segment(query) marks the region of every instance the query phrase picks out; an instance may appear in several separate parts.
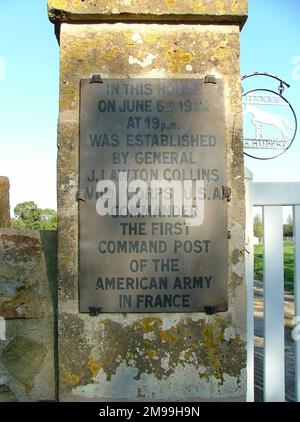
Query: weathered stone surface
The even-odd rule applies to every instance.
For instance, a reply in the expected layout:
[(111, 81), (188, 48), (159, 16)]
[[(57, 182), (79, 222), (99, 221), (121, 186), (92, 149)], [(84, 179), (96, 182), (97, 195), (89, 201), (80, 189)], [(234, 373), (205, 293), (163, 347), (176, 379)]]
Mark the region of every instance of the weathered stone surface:
[[(41, 299), (34, 285), (29, 287), (25, 287), (24, 284), (20, 285), (16, 284), (5, 284), (1, 283), (0, 290), (0, 294), (4, 296), (1, 301), (0, 308), (0, 315), (7, 319), (16, 318), (36, 318), (42, 316), (43, 313), (41, 307)], [(11, 295), (11, 298), (8, 297)]]
[(31, 390), (34, 378), (42, 364), (47, 351), (43, 344), (28, 338), (19, 336), (21, 337), (16, 337), (6, 346), (1, 355), (1, 362), (9, 373), (15, 379), (24, 386), (27, 391)]
[(3, 402), (16, 402), (17, 400), (15, 395), (10, 389), (7, 385), (1, 384), (0, 385), (0, 403)]
[(25, 318), (40, 317), (43, 315), (41, 289), (40, 286), (40, 279), (45, 270), (42, 258), (42, 251), (38, 233), (34, 235), (24, 232), (19, 232), (11, 230), (6, 231), (0, 230), (0, 315), (6, 318)]
[(247, 17), (247, 0), (140, 0), (48, 0), (48, 4), (49, 18), (54, 22), (67, 22), (84, 20), (85, 21), (91, 20), (95, 21), (100, 20), (149, 20), (153, 19), (170, 20), (178, 20), (183, 19), (204, 22), (232, 22), (240, 24), (244, 23)]
[(54, 336), (54, 318), (56, 302), (56, 256), (55, 252), (56, 244), (56, 233), (43, 232), (41, 241), (39, 231), (19, 231), (11, 229), (0, 229), (0, 314), (4, 315), (6, 320), (6, 340), (0, 341), (0, 385), (3, 385), (3, 394), (0, 393), (0, 400), (7, 401), (13, 400), (24, 401), (51, 400), (55, 399), (54, 362), (55, 347)]
[[(60, 350), (61, 357), (60, 368), (62, 387), (67, 391), (90, 398), (94, 397), (95, 391), (104, 399), (112, 396), (116, 399), (128, 400), (134, 396), (138, 399), (181, 399), (188, 394), (188, 389), (195, 390), (195, 386), (201, 387), (201, 398), (219, 398), (223, 389), (227, 391), (228, 396), (241, 396), (244, 392), (245, 370), (241, 370), (245, 365), (244, 342), (231, 326), (230, 317), (224, 318), (214, 317), (207, 321), (177, 316), (176, 323), (172, 325), (172, 317), (167, 321), (155, 316), (137, 319), (126, 324), (109, 319), (103, 319), (96, 322), (95, 337), (92, 342), (85, 334), (86, 325), (79, 318), (64, 313), (60, 318), (60, 333), (65, 339)], [(185, 379), (185, 370), (189, 372), (189, 380)], [(177, 387), (181, 383), (181, 388)]]
[[(58, 198), (60, 219), (58, 260), (59, 264), (59, 338), (60, 400), (145, 400), (149, 399), (210, 400), (244, 400), (246, 383), (245, 359), (246, 355), (246, 291), (244, 275), (244, 191), (241, 94), (239, 63), (239, 34), (238, 17), (234, 25), (217, 24), (220, 17), (216, 17), (213, 25), (199, 25), (194, 23), (173, 25), (126, 23), (77, 24), (63, 23), (61, 27), (60, 106), (58, 172)], [(165, 78), (194, 77), (201, 78), (208, 74), (213, 74), (224, 80), (226, 112), (226, 136), (228, 185), (232, 188), (232, 200), (228, 205), (228, 227), (232, 235), (229, 242), (228, 265), (228, 287), (229, 311), (210, 317), (201, 313), (185, 314), (128, 315), (108, 314), (93, 318), (88, 315), (78, 313), (78, 205), (75, 199), (78, 183), (78, 165), (79, 87), (80, 79), (88, 77), (93, 73), (101, 73), (102, 77), (161, 77)], [(83, 15), (84, 6), (98, 7), (101, 2), (83, 2), (74, 3), (74, 12), (82, 13), (80, 19), (89, 21), (90, 15)], [(197, 2), (198, 6), (218, 3), (226, 11), (229, 1), (214, 2)], [(118, 13), (120, 2), (102, 2), (103, 7), (116, 7)], [(73, 7), (67, 0), (64, 7)], [(181, 3), (187, 6), (192, 3), (187, 1)], [(166, 5), (161, 1), (161, 12)]]
[(65, 341), (61, 342), (60, 355), (60, 368), (59, 366), (62, 388), (67, 391), (75, 387), (83, 382), (85, 384), (92, 382), (93, 374), (89, 367), (88, 361), (86, 357), (90, 355), (91, 347), (88, 343), (85, 337), (84, 327), (84, 323), (74, 315), (68, 314), (64, 314), (60, 316), (60, 335), (65, 335)]
[(0, 228), (3, 227), (10, 227), (10, 210), (9, 191), (10, 187), (9, 183), (9, 179), (6, 177), (0, 176)]
[(40, 243), (38, 239), (27, 236), (15, 234), (4, 234), (4, 232), (1, 236), (1, 240), (3, 251), (3, 264), (16, 265), (31, 266), (35, 265), (36, 261), (39, 261), (41, 257), (41, 252)]

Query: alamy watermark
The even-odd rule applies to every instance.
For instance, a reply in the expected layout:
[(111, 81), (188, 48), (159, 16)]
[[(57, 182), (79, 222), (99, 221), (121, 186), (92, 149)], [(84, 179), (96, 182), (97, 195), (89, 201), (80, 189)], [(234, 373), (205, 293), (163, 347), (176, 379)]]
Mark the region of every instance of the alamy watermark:
[(292, 79), (295, 80), (300, 80), (300, 56), (294, 56), (292, 59), (293, 68), (292, 71)]
[(186, 217), (185, 224), (189, 226), (201, 226), (204, 220), (204, 206), (205, 192), (203, 180), (173, 180), (169, 181), (165, 180), (151, 180), (149, 187), (145, 181), (138, 179), (128, 182), (127, 172), (119, 172), (118, 184), (111, 180), (102, 180), (97, 183), (96, 191), (99, 195), (96, 204), (96, 212), (101, 216), (109, 215), (114, 216), (125, 216), (129, 215), (136, 216), (181, 216)]

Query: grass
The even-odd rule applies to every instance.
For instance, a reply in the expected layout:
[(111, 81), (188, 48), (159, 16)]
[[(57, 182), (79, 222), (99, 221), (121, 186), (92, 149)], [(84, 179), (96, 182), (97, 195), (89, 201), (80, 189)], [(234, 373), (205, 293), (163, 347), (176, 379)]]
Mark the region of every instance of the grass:
[[(284, 242), (284, 282), (285, 292), (293, 294), (294, 292), (294, 246), (292, 242)], [(262, 281), (263, 279), (263, 247), (260, 243), (260, 245), (254, 245), (254, 279)]]

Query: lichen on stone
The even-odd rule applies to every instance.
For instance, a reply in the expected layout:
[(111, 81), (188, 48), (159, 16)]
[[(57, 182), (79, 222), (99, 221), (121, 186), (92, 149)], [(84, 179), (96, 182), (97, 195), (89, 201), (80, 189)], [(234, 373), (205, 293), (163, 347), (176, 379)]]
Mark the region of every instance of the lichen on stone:
[[(137, 368), (137, 380), (144, 374), (153, 374), (159, 379), (169, 377), (178, 366), (183, 366), (187, 363), (194, 366), (196, 372), (200, 368), (206, 367), (205, 371), (199, 371), (199, 376), (207, 379), (212, 376), (222, 381), (224, 373), (237, 377), (245, 364), (244, 343), (238, 336), (225, 339), (224, 332), (230, 324), (230, 317), (224, 318), (215, 317), (209, 322), (182, 318), (175, 326), (166, 330), (162, 330), (162, 324), (159, 318), (146, 317), (125, 326), (120, 323), (108, 319), (98, 322), (101, 326), (92, 348), (93, 357), (97, 362), (101, 362), (101, 367), (109, 381), (116, 372), (120, 364), (133, 365)], [(150, 340), (144, 338), (145, 333), (153, 332), (153, 336)]]
[(61, 382), (63, 388), (67, 391), (72, 389), (74, 385), (92, 383), (95, 373), (95, 364), (91, 360), (90, 354), (92, 348), (88, 343), (85, 336), (84, 325), (80, 318), (75, 315), (69, 314), (61, 314), (59, 321), (59, 329), (60, 341), (59, 346), (60, 360)]

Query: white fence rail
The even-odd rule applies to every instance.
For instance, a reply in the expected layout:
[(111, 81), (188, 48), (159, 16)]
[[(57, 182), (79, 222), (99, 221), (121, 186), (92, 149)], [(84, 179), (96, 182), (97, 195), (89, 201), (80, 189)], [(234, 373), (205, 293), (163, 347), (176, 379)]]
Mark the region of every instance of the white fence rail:
[[(254, 304), (253, 265), (254, 261), (253, 246), (253, 206), (261, 206), (263, 210), (263, 225), (264, 269), (263, 273), (264, 285), (264, 401), (285, 401), (285, 385), (284, 324), (284, 268), (283, 245), (282, 206), (292, 206), (294, 218), (294, 239), (295, 245), (294, 270), (295, 296), (294, 294), (295, 318), (300, 325), (300, 183), (253, 183), (252, 174), (246, 169), (245, 181), (246, 185), (246, 212), (247, 216), (246, 233), (247, 254), (246, 259), (246, 273), (248, 300), (247, 314), (248, 320), (248, 351), (247, 370), (248, 374), (247, 401), (254, 401)], [(295, 342), (295, 399), (300, 402), (300, 338)]]

